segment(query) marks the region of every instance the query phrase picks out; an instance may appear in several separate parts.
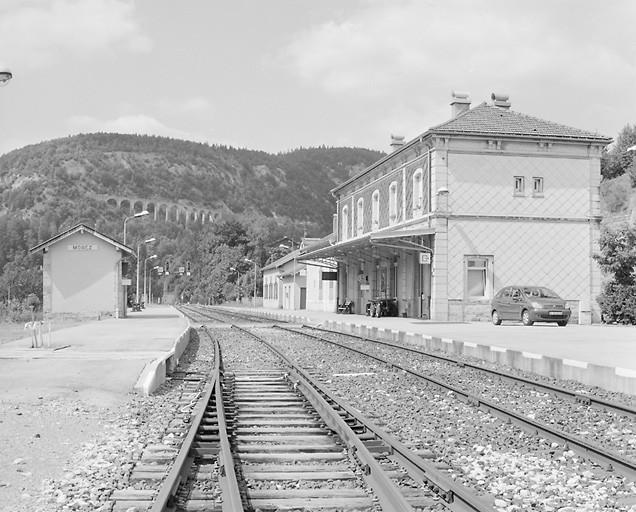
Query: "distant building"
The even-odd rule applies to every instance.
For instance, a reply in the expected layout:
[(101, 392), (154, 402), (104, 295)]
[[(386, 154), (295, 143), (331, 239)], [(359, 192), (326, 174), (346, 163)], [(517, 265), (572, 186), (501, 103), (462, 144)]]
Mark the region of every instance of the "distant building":
[(48, 314), (69, 313), (90, 315), (111, 314), (116, 317), (124, 317), (126, 312), (126, 295), (122, 277), (122, 258), (133, 253), (132, 249), (83, 224), (79, 224), (30, 249), (30, 253), (43, 251), (43, 311)]
[(335, 262), (325, 261), (298, 261), (298, 257), (304, 252), (313, 247), (322, 246), (323, 241), (319, 239), (304, 238), (301, 243), (300, 248), (292, 251), (288, 254), (267, 265), (263, 269), (263, 306), (267, 308), (276, 308), (288, 310), (300, 310), (305, 309), (325, 311), (336, 311), (335, 301), (337, 295), (336, 266)]
[(571, 302), (574, 317), (583, 323), (601, 320), (596, 298), (601, 290), (601, 273), (592, 255), (598, 252), (600, 219), (600, 156), (611, 138), (512, 111), (507, 96), (492, 94), (492, 103), (485, 102), (471, 109), (468, 94), (454, 94), (451, 104), (452, 118), (405, 143), (403, 137), (392, 137), (392, 152), (331, 191), (337, 202), (334, 223), (335, 244), (305, 252), (300, 261), (331, 257), (338, 262), (338, 303), (353, 299), (355, 312), (364, 314), (371, 300), (391, 299), (400, 315), (443, 321), (463, 321), (490, 318), (489, 303), (497, 289), (509, 284), (548, 286)]

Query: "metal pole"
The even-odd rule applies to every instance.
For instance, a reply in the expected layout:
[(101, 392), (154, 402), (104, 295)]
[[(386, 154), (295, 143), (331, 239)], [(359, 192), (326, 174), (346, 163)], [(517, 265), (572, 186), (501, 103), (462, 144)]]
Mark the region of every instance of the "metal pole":
[(253, 303), (253, 307), (256, 307), (256, 301), (257, 285), (257, 281), (256, 283), (257, 277), (257, 270), (256, 261), (254, 261), (254, 286)]
[(152, 270), (154, 269), (151, 269), (148, 277), (149, 281), (148, 290), (148, 304), (151, 304), (152, 302), (152, 283), (151, 285), (152, 279)]
[(144, 287), (143, 300), (145, 305), (147, 302), (147, 297), (146, 278), (146, 268), (147, 260), (149, 259), (145, 259), (144, 264)]
[(140, 249), (140, 244), (138, 244), (137, 251), (137, 266), (136, 287), (136, 304), (140, 304), (139, 297), (140, 271), (140, 265), (139, 261), (140, 253), (139, 255)]

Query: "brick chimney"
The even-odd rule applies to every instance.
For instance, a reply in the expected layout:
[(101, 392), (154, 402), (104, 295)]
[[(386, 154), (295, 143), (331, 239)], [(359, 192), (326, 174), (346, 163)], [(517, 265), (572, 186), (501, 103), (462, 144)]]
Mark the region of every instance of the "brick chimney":
[(452, 111), (452, 117), (454, 118), (463, 113), (469, 110), (471, 102), (469, 93), (464, 92), (452, 91), (452, 100), (450, 104)]
[(404, 139), (406, 138), (403, 136), (395, 135), (391, 134), (391, 141), (390, 145), (393, 151), (397, 150), (399, 148), (405, 144)]
[(497, 93), (493, 92), (491, 95), (491, 99), (493, 100), (493, 105), (507, 110), (511, 108), (511, 104), (509, 100), (509, 95), (502, 93)]

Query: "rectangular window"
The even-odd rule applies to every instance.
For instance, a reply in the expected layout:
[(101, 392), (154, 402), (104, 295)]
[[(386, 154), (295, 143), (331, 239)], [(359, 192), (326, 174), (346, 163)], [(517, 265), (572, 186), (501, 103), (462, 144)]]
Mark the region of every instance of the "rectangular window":
[(493, 256), (465, 256), (465, 296), (469, 299), (487, 299), (492, 297), (492, 286), (493, 278), (492, 274), (493, 264)]
[(541, 177), (533, 177), (533, 195), (536, 196), (542, 196), (543, 194), (544, 189), (543, 178)]
[(517, 195), (521, 195), (525, 193), (525, 177), (523, 176), (515, 176), (514, 179), (514, 194)]

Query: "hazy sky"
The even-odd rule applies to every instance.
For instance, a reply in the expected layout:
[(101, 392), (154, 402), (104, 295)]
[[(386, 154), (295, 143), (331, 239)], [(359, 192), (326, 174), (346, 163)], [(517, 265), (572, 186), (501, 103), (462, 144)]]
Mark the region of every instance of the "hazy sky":
[(32, 143), (73, 134), (100, 131), (154, 134), (277, 152), (301, 146), (356, 146), (387, 150), (391, 133), (411, 138), (450, 118), (450, 90), (470, 92), (474, 106), (489, 99), (492, 91), (509, 93), (513, 110), (614, 137), (628, 123), (636, 123), (636, 0), (555, 0), (181, 0), (0, 0), (0, 64), (12, 70), (15, 78), (0, 91), (0, 154)]

